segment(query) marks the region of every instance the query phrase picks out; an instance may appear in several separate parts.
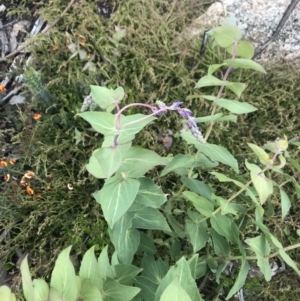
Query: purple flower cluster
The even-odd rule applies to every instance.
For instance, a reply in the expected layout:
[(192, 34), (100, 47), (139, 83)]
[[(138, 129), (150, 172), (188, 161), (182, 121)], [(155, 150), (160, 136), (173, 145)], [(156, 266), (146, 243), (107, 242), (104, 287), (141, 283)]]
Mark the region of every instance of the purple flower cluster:
[(164, 102), (160, 101), (155, 102), (157, 103), (158, 108), (153, 106), (152, 111), (158, 115), (161, 115), (165, 113), (169, 110), (176, 110), (180, 115), (186, 119), (188, 119), (188, 125), (191, 132), (196, 138), (199, 142), (203, 143), (207, 143), (206, 142), (196, 122), (196, 120), (192, 115), (192, 111), (188, 109), (179, 107), (184, 103), (182, 101), (178, 101), (173, 103), (171, 106), (167, 106)]

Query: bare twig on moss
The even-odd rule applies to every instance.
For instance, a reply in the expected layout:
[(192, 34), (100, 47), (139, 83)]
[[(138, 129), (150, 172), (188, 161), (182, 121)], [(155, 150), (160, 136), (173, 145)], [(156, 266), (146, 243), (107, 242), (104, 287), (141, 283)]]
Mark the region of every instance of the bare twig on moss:
[[(60, 19), (64, 16), (71, 7), (74, 4), (75, 0), (71, 0), (67, 7), (65, 9), (55, 21), (51, 24), (47, 26), (46, 27), (43, 31), (42, 29), (42, 33), (46, 33), (58, 23)], [(8, 55), (2, 58), (0, 58), (0, 63), (1, 61), (5, 61), (9, 58), (19, 53), (27, 47), (29, 46), (29, 44), (33, 42), (33, 39), (30, 39), (21, 46), (19, 47), (14, 51)]]

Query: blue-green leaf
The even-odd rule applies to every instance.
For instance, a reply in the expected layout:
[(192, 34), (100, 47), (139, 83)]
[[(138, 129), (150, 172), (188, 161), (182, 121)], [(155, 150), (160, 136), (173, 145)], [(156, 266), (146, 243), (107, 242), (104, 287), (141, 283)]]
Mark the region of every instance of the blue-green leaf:
[(171, 232), (171, 230), (167, 223), (165, 218), (157, 209), (150, 207), (144, 207), (138, 211), (134, 213), (132, 221), (132, 226), (135, 228), (142, 229), (146, 229), (159, 230)]
[(111, 229), (117, 221), (125, 214), (132, 204), (138, 192), (140, 182), (137, 180), (129, 178), (124, 178), (120, 175), (116, 175), (108, 180), (106, 180), (104, 186), (100, 191), (93, 193), (93, 195), (97, 202), (100, 203), (106, 220)]
[(235, 244), (237, 244), (237, 242), (231, 231), (231, 225), (233, 222), (231, 218), (229, 216), (223, 215), (219, 212), (213, 215), (212, 215), (210, 219), (211, 225), (214, 229), (217, 232), (231, 242)]
[(159, 300), (160, 301), (171, 301), (169, 300), (176, 301), (192, 301), (192, 300), (185, 290), (180, 286), (178, 278), (175, 278), (174, 281), (169, 284), (162, 294)]
[(71, 246), (62, 251), (59, 255), (55, 263), (55, 266), (52, 273), (50, 285), (52, 287), (56, 290), (62, 299), (66, 301), (76, 301), (78, 294), (76, 283), (76, 276), (75, 272), (74, 267), (69, 257), (70, 249), (71, 251)]
[(197, 149), (207, 156), (213, 160), (214, 160), (229, 166), (233, 168), (236, 173), (238, 173), (238, 163), (236, 159), (232, 156), (228, 150), (218, 145), (206, 143), (207, 144), (197, 143), (195, 145)]
[(137, 211), (145, 207), (160, 208), (167, 200), (167, 195), (163, 192), (159, 186), (155, 184), (152, 180), (146, 177), (142, 177), (137, 179), (140, 183), (138, 193), (132, 205), (129, 209), (131, 211)]
[(174, 279), (178, 279), (178, 283), (187, 293), (191, 299), (191, 300), (196, 301), (202, 301), (202, 299), (199, 293), (199, 291), (195, 282), (191, 274), (191, 272), (188, 264), (184, 257), (182, 257), (168, 272), (161, 282), (156, 292), (154, 301), (159, 301), (162, 295), (165, 290), (174, 280)]
[(79, 275), (81, 279), (90, 279), (92, 284), (98, 288), (100, 291), (102, 288), (102, 282), (96, 257), (95, 256), (94, 251), (94, 247), (91, 247), (84, 255), (81, 264), (79, 272)]
[(226, 48), (233, 44), (235, 42), (239, 41), (242, 37), (242, 32), (238, 27), (224, 25), (214, 28), (208, 32), (208, 34), (213, 36), (215, 40), (218, 45), (224, 48)]
[(227, 301), (229, 299), (244, 286), (248, 273), (250, 267), (248, 263), (245, 259), (242, 259), (242, 262), (240, 270), (235, 282), (233, 286), (229, 292), (226, 298)]
[(120, 172), (124, 172), (130, 177), (140, 177), (142, 176), (153, 167), (159, 165), (166, 165), (166, 160), (154, 152), (149, 150), (143, 149), (144, 148), (131, 147), (123, 156), (122, 164), (119, 169)]
[(183, 196), (187, 198), (188, 200), (192, 202), (196, 210), (206, 217), (210, 217), (211, 216), (214, 209), (214, 205), (208, 200), (201, 196), (193, 192), (185, 191), (184, 193), (183, 191)]
[(77, 115), (81, 117), (90, 123), (90, 124), (94, 130), (104, 135), (117, 135), (118, 133), (117, 129), (115, 127), (115, 115), (106, 112), (88, 111), (89, 112), (78, 113)]
[(124, 94), (124, 90), (122, 87), (118, 87), (114, 90), (99, 86), (91, 85), (90, 87), (93, 100), (103, 109), (106, 109), (115, 103), (115, 102), (120, 103), (120, 101), (124, 98), (125, 92)]
[(210, 231), (212, 238), (214, 246), (214, 250), (217, 255), (220, 256), (225, 256), (225, 257), (230, 255), (230, 249), (229, 245), (225, 239), (220, 235), (212, 228), (211, 227)]
[(252, 69), (253, 70), (266, 74), (266, 72), (264, 68), (259, 64), (253, 61), (253, 60), (241, 58), (237, 58), (233, 59), (227, 59), (223, 62), (230, 66), (234, 68)]
[(186, 219), (186, 230), (191, 242), (193, 246), (193, 252), (195, 253), (204, 248), (206, 244), (209, 239), (209, 235), (207, 233), (205, 228), (202, 223), (196, 223), (190, 219)]
[[(254, 47), (250, 42), (246, 41), (240, 41), (237, 48), (236, 55), (237, 57), (241, 57), (247, 59), (251, 59), (254, 55)], [(226, 50), (227, 52), (232, 55), (234, 50), (234, 46), (233, 44), (226, 48)]]
[(113, 269), (110, 264), (108, 256), (108, 246), (106, 245), (102, 250), (98, 258), (98, 263), (97, 268), (99, 269), (99, 273), (101, 277), (101, 278), (105, 280), (107, 277), (112, 278), (116, 277), (115, 276)]
[(264, 276), (266, 281), (270, 281), (272, 276), (272, 272), (269, 264), (269, 260), (265, 257), (270, 254), (270, 247), (267, 241), (264, 236), (260, 235), (258, 237), (246, 239), (245, 241), (255, 253), (257, 257), (257, 264), (259, 267)]
[(90, 279), (83, 279), (81, 286), (80, 295), (83, 301), (103, 301), (102, 296), (98, 288), (94, 285)]
[(128, 212), (129, 213), (124, 214), (121, 218), (109, 232), (112, 243), (113, 243), (119, 259), (120, 263), (125, 264), (131, 264), (134, 255), (137, 251), (140, 243), (139, 231), (133, 228), (132, 227), (132, 218), (133, 214)]
[(289, 211), (291, 207), (291, 203), (289, 198), (285, 191), (282, 189), (280, 189), (281, 204), (282, 218), (283, 219), (285, 218)]
[(140, 292), (140, 288), (129, 286), (127, 286), (123, 285), (112, 279), (107, 279), (104, 284), (103, 301), (130, 301)]

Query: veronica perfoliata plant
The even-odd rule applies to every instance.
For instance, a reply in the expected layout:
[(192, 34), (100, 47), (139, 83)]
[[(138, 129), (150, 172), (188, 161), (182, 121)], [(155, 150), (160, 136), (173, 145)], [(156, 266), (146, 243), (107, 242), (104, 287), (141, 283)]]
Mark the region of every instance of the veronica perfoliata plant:
[[(92, 195), (101, 206), (104, 217), (108, 224), (110, 237), (115, 251), (113, 255), (121, 265), (130, 265), (134, 262), (141, 270), (140, 274), (134, 277), (134, 285), (141, 290), (133, 300), (158, 301), (174, 300), (189, 301), (205, 300), (205, 296), (202, 290), (208, 277), (218, 284), (217, 294), (220, 292), (230, 264), (234, 264), (235, 268), (231, 275), (231, 289), (226, 285), (226, 299), (230, 298), (243, 287), (250, 268), (255, 262), (267, 282), (275, 275), (268, 260), (278, 256), (300, 275), (298, 268), (286, 251), (300, 246), (296, 245), (285, 247), (278, 241), (265, 224), (265, 211), (264, 204), (272, 202), (271, 196), (276, 196), (281, 199), (282, 219), (288, 214), (291, 202), (283, 187), (289, 182), (293, 184), (299, 197), (300, 187), (292, 177), (284, 173), (283, 169), (286, 163), (288, 143), (287, 137), (279, 138), (260, 147), (252, 143), (247, 144), (257, 157), (257, 162), (250, 163), (245, 157), (246, 174), (240, 177), (238, 163), (234, 156), (224, 147), (209, 143), (210, 134), (214, 124), (225, 121), (236, 122), (239, 114), (252, 113), (258, 110), (248, 103), (222, 97), (224, 89), (229, 89), (238, 99), (246, 88), (246, 83), (228, 81), (229, 76), (234, 69), (251, 69), (257, 72), (265, 73), (264, 67), (251, 60), (255, 51), (250, 43), (241, 40), (242, 33), (238, 28), (227, 26), (220, 26), (208, 32), (213, 41), (214, 45), (225, 49), (230, 57), (219, 64), (210, 65), (207, 74), (196, 83), (196, 88), (215, 86), (220, 88), (216, 95), (199, 94), (187, 97), (188, 101), (193, 98), (204, 99), (212, 102), (210, 116), (196, 118), (183, 101), (157, 101), (155, 105), (143, 103), (122, 103), (125, 93), (123, 88), (109, 89), (105, 87), (91, 86), (91, 94), (94, 101), (103, 110), (79, 113), (78, 115), (90, 123), (94, 130), (103, 135), (102, 145), (94, 151), (86, 167), (89, 172), (97, 178), (105, 180), (103, 187)], [(134, 144), (135, 134), (171, 111), (176, 112), (182, 119), (185, 130), (175, 129), (178, 138), (193, 146), (194, 152), (190, 153), (191, 147), (187, 146), (187, 152), (170, 157), (163, 157), (154, 152)], [(146, 173), (157, 166), (162, 166), (161, 178), (173, 173), (178, 179), (171, 194), (167, 194), (169, 187), (159, 187), (160, 179), (151, 177)], [(201, 176), (204, 171), (211, 174), (220, 184), (205, 182)], [(149, 110), (149, 114), (127, 114), (133, 106)], [(231, 182), (233, 188), (231, 196), (221, 188)], [(245, 224), (258, 234), (248, 237), (245, 231)], [(278, 184), (273, 178), (278, 173), (284, 181)], [(207, 131), (203, 133), (197, 123), (203, 123)], [(227, 169), (230, 176), (234, 170), (236, 176), (230, 177), (224, 173)], [(252, 220), (246, 217), (253, 216)]]

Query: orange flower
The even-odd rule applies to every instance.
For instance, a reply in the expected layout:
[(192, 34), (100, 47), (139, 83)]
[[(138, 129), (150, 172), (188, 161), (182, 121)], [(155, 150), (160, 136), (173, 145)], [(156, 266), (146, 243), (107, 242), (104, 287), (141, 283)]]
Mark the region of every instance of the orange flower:
[(59, 49), (58, 45), (54, 45), (56, 46), (53, 46), (52, 50), (55, 51), (57, 51)]
[(6, 174), (4, 177), (4, 179), (7, 183), (9, 181), (11, 176), (9, 175), (11, 174)]
[(2, 84), (0, 84), (0, 90), (1, 92), (5, 92), (7, 90), (6, 87)]
[(86, 40), (83, 38), (81, 38), (81, 40), (79, 42), (80, 45), (83, 46), (86, 44)]
[(39, 120), (42, 116), (41, 114), (37, 113), (35, 113), (33, 117), (35, 120)]
[(27, 182), (22, 178), (21, 182), (20, 180), (20, 185), (25, 186), (27, 185)]
[(27, 194), (29, 195), (33, 195), (34, 194), (34, 190), (28, 185), (26, 188)]
[(11, 159), (10, 158), (9, 163), (12, 165), (16, 164), (16, 159)]
[(39, 193), (37, 194), (36, 195), (36, 199), (41, 199), (42, 197), (43, 196)]
[(4, 159), (3, 158), (0, 162), (0, 166), (3, 167), (7, 167), (7, 165), (8, 165), (6, 160)]
[(24, 177), (30, 179), (33, 177), (34, 177), (35, 174), (33, 173), (35, 172), (29, 171), (25, 173)]

